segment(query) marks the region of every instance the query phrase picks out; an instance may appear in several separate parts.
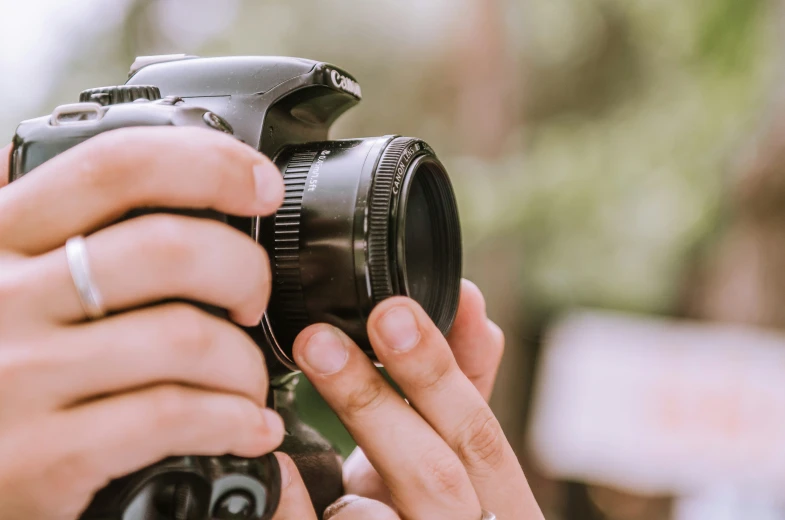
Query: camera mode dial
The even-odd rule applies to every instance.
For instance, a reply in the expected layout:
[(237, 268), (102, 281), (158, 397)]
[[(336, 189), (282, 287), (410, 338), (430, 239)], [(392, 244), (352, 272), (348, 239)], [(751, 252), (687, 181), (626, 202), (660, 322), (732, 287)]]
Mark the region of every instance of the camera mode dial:
[(122, 85), (87, 89), (80, 94), (80, 102), (96, 102), (104, 106), (132, 102), (141, 99), (153, 101), (161, 99), (161, 94), (158, 87), (146, 85)]

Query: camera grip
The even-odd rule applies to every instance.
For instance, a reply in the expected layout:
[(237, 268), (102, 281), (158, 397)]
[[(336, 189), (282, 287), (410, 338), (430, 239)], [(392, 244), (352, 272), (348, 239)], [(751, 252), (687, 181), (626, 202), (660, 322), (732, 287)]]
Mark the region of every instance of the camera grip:
[(284, 420), (286, 434), (283, 443), (277, 450), (289, 455), (295, 463), (309, 493), (311, 501), (318, 518), (321, 518), (326, 508), (343, 495), (342, 460), (335, 448), (322, 434), (301, 420), (297, 411), (294, 392), (294, 384), (286, 384), (274, 389), (275, 408)]
[(281, 486), (279, 466), (274, 456), (270, 454), (256, 459), (245, 459), (233, 456), (209, 457), (171, 457), (156, 464), (115, 480), (96, 494), (89, 506), (80, 516), (81, 520), (270, 520), (279, 503)]

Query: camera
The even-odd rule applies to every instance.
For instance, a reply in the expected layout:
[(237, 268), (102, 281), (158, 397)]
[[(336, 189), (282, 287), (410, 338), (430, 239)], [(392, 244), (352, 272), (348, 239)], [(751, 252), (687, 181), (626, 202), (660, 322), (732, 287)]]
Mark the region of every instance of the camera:
[[(354, 76), (328, 63), (289, 57), (227, 57), (207, 58), (185, 55), (137, 57), (124, 85), (84, 90), (77, 103), (57, 107), (51, 115), (21, 122), (14, 137), (10, 171), (14, 182), (47, 160), (99, 133), (129, 126), (197, 126), (228, 133), (271, 158), (280, 170), (286, 187), (284, 204), (273, 217), (242, 218), (203, 209), (140, 208), (123, 216), (121, 220), (152, 212), (172, 212), (222, 221), (247, 234), (265, 247), (271, 260), (272, 286), (270, 303), (260, 325), (246, 329), (265, 354), (273, 388), (271, 404), (285, 417), (288, 434), (281, 450), (291, 454), (302, 471), (317, 512), (340, 495), (340, 464), (330, 445), (313, 430), (298, 421), (292, 397), (294, 363), (291, 349), (296, 335), (310, 324), (325, 322), (342, 329), (375, 361), (366, 331), (367, 318), (376, 304), (393, 295), (406, 295), (418, 301), (444, 335), (449, 331), (457, 311), (462, 264), (461, 237), (456, 199), (445, 168), (427, 143), (417, 138), (389, 135), (380, 137), (328, 140), (328, 131), (337, 118), (360, 101), (363, 91)], [(280, 473), (275, 458), (270, 455), (259, 459), (231, 457), (174, 457), (112, 482), (98, 493), (82, 517), (130, 520), (199, 519), (269, 519), (275, 510), (280, 492)], [(215, 314), (226, 317), (224, 310), (193, 303)]]

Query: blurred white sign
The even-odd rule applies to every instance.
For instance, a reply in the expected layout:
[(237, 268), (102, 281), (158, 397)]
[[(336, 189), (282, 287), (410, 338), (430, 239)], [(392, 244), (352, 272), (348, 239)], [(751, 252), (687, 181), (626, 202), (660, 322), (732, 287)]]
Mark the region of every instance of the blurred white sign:
[(558, 323), (549, 333), (539, 369), (529, 442), (542, 468), (553, 476), (606, 484), (640, 493), (701, 496), (713, 490), (730, 490), (748, 500), (781, 501), (785, 484), (785, 336), (772, 332), (733, 326), (682, 322), (611, 313), (588, 312), (572, 314)]

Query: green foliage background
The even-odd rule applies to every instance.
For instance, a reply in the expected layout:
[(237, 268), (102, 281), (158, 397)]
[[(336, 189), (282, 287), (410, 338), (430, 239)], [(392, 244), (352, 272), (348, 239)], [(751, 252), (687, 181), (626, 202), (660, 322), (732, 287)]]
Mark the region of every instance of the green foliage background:
[[(526, 330), (526, 321), (576, 304), (667, 313), (676, 307), (695, 253), (720, 229), (727, 214), (726, 189), (735, 159), (766, 113), (779, 71), (778, 4), (771, 0), (714, 0), (707, 2), (676, 0), (467, 0), (416, 2), (387, 1), (247, 0), (222, 4), (238, 9), (229, 27), (207, 38), (186, 45), (161, 24), (158, 1), (124, 0), (113, 5), (128, 7), (118, 24), (105, 26), (101, 8), (95, 10), (86, 33), (69, 47), (68, 55), (58, 63), (48, 99), (27, 118), (50, 112), (56, 104), (74, 101), (82, 88), (122, 82), (135, 55), (182, 52), (206, 55), (247, 54), (296, 55), (338, 63), (357, 76), (367, 97), (362, 104), (338, 123), (334, 137), (396, 133), (421, 136), (434, 145), (456, 181), (465, 236), (467, 275), (482, 281), (491, 309), (510, 331), (512, 351), (526, 343), (515, 331)], [(472, 125), (457, 118), (462, 79), (473, 73), (476, 63), (462, 63), (460, 49), (480, 44), (490, 35), (500, 37), (507, 65), (502, 75), (513, 86), (500, 151), (479, 154), (472, 145)], [(346, 452), (352, 443), (307, 383), (299, 386), (305, 416), (328, 432)], [(515, 394), (528, 383), (514, 379), (525, 356), (512, 357), (508, 386), (494, 406), (509, 418), (523, 413)], [(502, 34), (473, 32), (472, 23), (484, 9), (497, 18)], [(9, 139), (19, 115), (11, 110), (0, 116), (0, 128)], [(206, 1), (179, 3), (183, 25)], [(515, 313), (503, 313), (496, 301), (515, 303)], [(489, 99), (473, 99), (480, 108)], [(504, 251), (504, 259), (487, 252)], [(26, 78), (14, 78), (23, 89)]]

